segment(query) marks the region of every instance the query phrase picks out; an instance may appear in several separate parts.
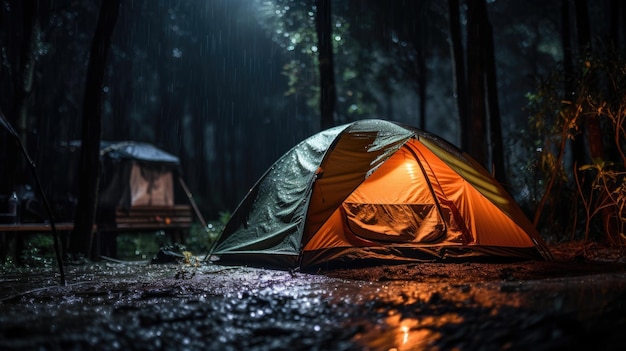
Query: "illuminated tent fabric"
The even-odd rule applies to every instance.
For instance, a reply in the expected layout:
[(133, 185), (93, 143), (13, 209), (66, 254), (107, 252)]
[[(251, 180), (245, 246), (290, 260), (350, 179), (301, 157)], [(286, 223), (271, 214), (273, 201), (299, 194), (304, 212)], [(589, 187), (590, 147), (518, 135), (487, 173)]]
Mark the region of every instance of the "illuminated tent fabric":
[(448, 261), (491, 258), (528, 259), (549, 258), (549, 253), (537, 232), (514, 201), (494, 179), (475, 161), (444, 140), (414, 128), (382, 120), (362, 120), (321, 132), (305, 140), (286, 153), (264, 174), (239, 205), (214, 245), (211, 253), (219, 258), (219, 264), (249, 265), (283, 269), (295, 268), (328, 268), (379, 263), (394, 263), (424, 261)]

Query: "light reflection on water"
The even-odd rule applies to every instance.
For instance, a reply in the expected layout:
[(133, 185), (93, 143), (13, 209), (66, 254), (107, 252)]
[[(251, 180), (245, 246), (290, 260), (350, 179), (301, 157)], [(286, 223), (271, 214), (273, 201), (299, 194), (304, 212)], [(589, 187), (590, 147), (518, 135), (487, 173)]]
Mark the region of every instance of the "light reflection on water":
[[(498, 316), (502, 310), (506, 310), (505, 315), (519, 312), (519, 316), (514, 317), (524, 320), (524, 316), (531, 316), (538, 321), (549, 320), (551, 315), (573, 313), (580, 318), (594, 317), (601, 311), (611, 308), (611, 304), (626, 290), (626, 274), (622, 273), (559, 278), (540, 280), (503, 282), (498, 280), (471, 284), (429, 283), (419, 283), (402, 281), (386, 282), (375, 288), (375, 294), (370, 294), (366, 300), (378, 302), (378, 312), (384, 315), (372, 323), (365, 322), (363, 330), (354, 336), (353, 340), (367, 350), (438, 350), (443, 340), (450, 338), (450, 334), (461, 339), (471, 337), (473, 328), (470, 324), (477, 324), (482, 328), (490, 323), (501, 328), (507, 324), (506, 317)], [(447, 346), (454, 346), (453, 341)], [(369, 289), (363, 289), (362, 294)], [(509, 332), (500, 330), (504, 334)]]
[(437, 330), (446, 324), (462, 324), (463, 318), (455, 313), (446, 313), (442, 315), (434, 316), (426, 316), (420, 319), (414, 318), (404, 318), (398, 313), (394, 313), (381, 321), (381, 323), (372, 329), (355, 336), (354, 340), (358, 343), (369, 349), (376, 350), (393, 350), (400, 351), (422, 349), (432, 347), (435, 341), (442, 337), (441, 333)]

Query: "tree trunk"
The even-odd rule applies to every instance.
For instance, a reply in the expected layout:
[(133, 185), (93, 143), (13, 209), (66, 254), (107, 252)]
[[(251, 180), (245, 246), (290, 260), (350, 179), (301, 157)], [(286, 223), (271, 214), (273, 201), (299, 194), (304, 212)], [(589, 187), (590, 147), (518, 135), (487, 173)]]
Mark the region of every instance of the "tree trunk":
[(464, 131), (468, 130), (469, 120), (468, 115), (468, 111), (466, 74), (464, 52), (462, 41), (460, 14), (460, 7), (459, 0), (448, 0), (449, 9), (451, 46), (451, 50), (453, 61), (454, 83), (455, 95), (457, 106), (458, 117), (460, 126), (458, 136), (460, 143), (462, 149), (468, 150), (469, 141)]
[[(36, 0), (22, 0), (21, 5), (21, 31), (17, 31), (18, 40), (19, 50), (15, 64), (13, 108), (9, 117), (24, 146), (28, 149), (28, 132), (29, 128), (28, 113), (28, 102), (32, 92), (36, 65), (38, 40), (40, 29), (36, 11)], [(28, 164), (24, 157), (21, 157), (21, 151), (16, 143), (8, 143), (6, 147), (13, 148), (7, 152), (8, 161), (7, 184), (2, 184), (8, 188), (2, 191), (11, 193), (21, 183), (28, 179)]]
[[(563, 73), (564, 75), (562, 100), (574, 102), (576, 98), (574, 95), (575, 91), (574, 72), (574, 50), (572, 44), (572, 30), (571, 19), (570, 0), (561, 0), (561, 42), (563, 54)], [(571, 165), (574, 165), (571, 171), (573, 175), (577, 172), (576, 165), (581, 165), (585, 164), (585, 149), (584, 138), (580, 135), (575, 135), (571, 142), (567, 143), (563, 142), (563, 146), (570, 150)], [(570, 201), (570, 205), (569, 211), (563, 211), (566, 213), (571, 213), (576, 210), (577, 205), (577, 201)], [(535, 226), (538, 223), (541, 210), (536, 212)], [(576, 226), (572, 222), (565, 219), (564, 223), (570, 223), (570, 226)], [(552, 186), (546, 188), (546, 193), (552, 192)], [(554, 180), (552, 180), (547, 184), (554, 184)], [(556, 211), (553, 206), (552, 211)], [(568, 227), (563, 227), (564, 231)], [(563, 137), (568, 137), (564, 134)]]
[(318, 39), (318, 53), (320, 84), (320, 99), (321, 127), (323, 131), (335, 125), (335, 118), (336, 92), (334, 74), (333, 54), (332, 43), (331, 4), (331, 0), (316, 0), (316, 27)]
[[(575, 9), (577, 33), (577, 38), (579, 46), (579, 53), (583, 59), (587, 59), (587, 56), (592, 52), (591, 33), (587, 2), (586, 0), (575, 0)], [(598, 160), (605, 160), (604, 146), (601, 127), (598, 115), (594, 113), (588, 114), (584, 121), (585, 124), (583, 129), (586, 133), (586, 139), (590, 158), (592, 163)], [(614, 209), (610, 207), (603, 207), (600, 216), (608, 238), (620, 236), (617, 227), (610, 224)], [(595, 84), (595, 77), (591, 77), (585, 78), (589, 80), (585, 84)], [(588, 74), (593, 75), (593, 71)]]
[[(586, 0), (575, 0), (575, 11), (576, 19), (577, 37), (581, 58), (586, 59), (587, 54), (592, 51), (591, 32), (589, 21), (588, 9)], [(587, 137), (587, 142), (589, 150), (589, 154), (592, 160), (604, 158), (604, 149), (602, 139), (602, 133), (600, 123), (596, 114), (591, 114), (585, 120), (585, 129)]]
[(17, 75), (15, 95), (15, 115), (17, 131), (23, 143), (27, 145), (28, 122), (27, 117), (27, 100), (31, 94), (36, 62), (36, 54), (37, 40), (39, 29), (38, 21), (36, 17), (35, 9), (36, 5), (34, 0), (25, 0), (22, 2), (23, 20), (23, 38), (21, 47), (20, 58)]
[(426, 130), (426, 118), (427, 96), (427, 91), (428, 73), (426, 65), (426, 46), (425, 33), (426, 29), (424, 24), (426, 20), (424, 16), (425, 11), (421, 10), (419, 18), (421, 18), (419, 27), (420, 31), (418, 34), (416, 49), (417, 49), (416, 55), (418, 72), (418, 86), (420, 127), (422, 130)]
[(623, 0), (611, 0), (609, 8), (609, 39), (618, 52), (623, 43), (622, 41), (623, 31), (621, 20), (620, 18), (622, 13), (620, 9), (624, 7)]
[(483, 57), (485, 68), (486, 86), (488, 102), (488, 110), (492, 160), (495, 179), (507, 189), (508, 185), (504, 157), (501, 120), (499, 108), (499, 103), (495, 54), (493, 39), (493, 30), (489, 20), (486, 4), (482, 0), (480, 1), (481, 7), (480, 9), (482, 21), (481, 27), (482, 40), (484, 41), (483, 52)]
[(571, 43), (571, 30), (570, 19), (569, 0), (562, 0), (561, 7), (561, 41), (563, 53), (564, 81), (564, 87), (565, 93), (563, 98), (566, 99), (571, 96), (571, 94), (574, 90), (572, 82), (573, 70), (573, 51)]
[(626, 4), (620, 1), (620, 4), (618, 21), (621, 25), (621, 39), (619, 40), (619, 44), (615, 47), (622, 50), (626, 49), (626, 34), (624, 33), (626, 30)]
[(591, 51), (592, 47), (591, 42), (591, 34), (588, 11), (587, 0), (574, 0), (575, 10), (576, 24), (577, 34), (578, 48), (580, 56), (584, 57), (586, 52)]
[(110, 42), (118, 15), (121, 0), (102, 0), (98, 21), (91, 47), (87, 73), (83, 106), (82, 127), (82, 140), (79, 165), (79, 192), (77, 208), (75, 215), (75, 226), (70, 239), (70, 252), (74, 257), (89, 256), (91, 247), (92, 230), (95, 219), (98, 196), (100, 165), (99, 155), (102, 125), (102, 114), (104, 78), (106, 70), (106, 61), (110, 47)]
[[(561, 39), (563, 54), (564, 84), (564, 93), (563, 100), (572, 102), (576, 101), (575, 91), (574, 72), (574, 50), (572, 46), (572, 34), (570, 16), (571, 18), (570, 4), (570, 0), (562, 0), (561, 15)], [(576, 135), (571, 143), (572, 159), (574, 165), (582, 165), (586, 163), (585, 156), (585, 146), (584, 137), (581, 135)], [(575, 168), (572, 172), (578, 172)]]
[(484, 0), (472, 0), (468, 2), (467, 39), (468, 94), (469, 100), (469, 128), (463, 131), (469, 138), (466, 151), (476, 159), (480, 164), (489, 169), (489, 160), (487, 147), (488, 143), (486, 128), (486, 102), (485, 79), (485, 69), (481, 53), (484, 52), (484, 42), (482, 39), (480, 1), (484, 4)]

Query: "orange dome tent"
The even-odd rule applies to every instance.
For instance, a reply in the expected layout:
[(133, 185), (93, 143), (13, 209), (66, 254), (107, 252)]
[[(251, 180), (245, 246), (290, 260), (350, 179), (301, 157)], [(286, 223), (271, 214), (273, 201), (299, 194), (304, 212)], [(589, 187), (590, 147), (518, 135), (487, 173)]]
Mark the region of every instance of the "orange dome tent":
[(305, 140), (283, 155), (261, 178), (239, 205), (212, 248), (211, 254), (220, 257), (218, 263), (259, 266), (279, 269), (302, 268), (324, 268), (366, 265), (374, 263), (394, 263), (428, 261), (452, 261), (495, 258), (518, 259), (548, 259), (550, 255), (538, 233), (512, 198), (476, 161), (447, 142), (433, 135), (411, 127), (383, 120), (362, 120), (323, 131)]

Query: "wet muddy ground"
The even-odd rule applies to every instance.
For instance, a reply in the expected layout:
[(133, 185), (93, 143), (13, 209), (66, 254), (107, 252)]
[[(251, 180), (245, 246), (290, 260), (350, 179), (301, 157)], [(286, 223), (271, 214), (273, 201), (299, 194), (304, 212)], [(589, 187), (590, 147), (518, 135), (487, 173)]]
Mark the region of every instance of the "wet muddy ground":
[(623, 350), (626, 325), (626, 262), (623, 250), (583, 247), (576, 249), (554, 249), (555, 262), (437, 264), (433, 263), (382, 267), (311, 274), (203, 264), (196, 266), (180, 264), (157, 265), (106, 262), (66, 267), (67, 286), (60, 286), (54, 269), (29, 271), (5, 271), (0, 278), (0, 350), (406, 350), (591, 350)]

